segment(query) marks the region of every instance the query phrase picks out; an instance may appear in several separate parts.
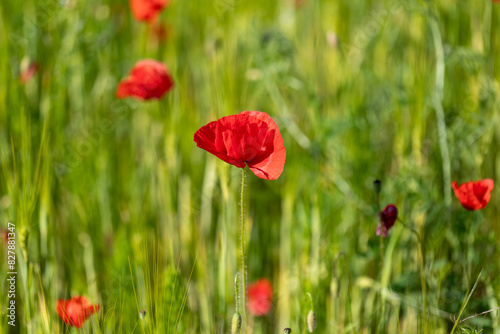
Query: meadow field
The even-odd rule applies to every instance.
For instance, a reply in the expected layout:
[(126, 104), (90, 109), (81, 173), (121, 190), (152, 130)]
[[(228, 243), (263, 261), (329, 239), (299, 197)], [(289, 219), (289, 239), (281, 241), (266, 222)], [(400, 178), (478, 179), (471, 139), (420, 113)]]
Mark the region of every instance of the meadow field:
[[(500, 178), (500, 3), (490, 0), (173, 0), (165, 2), (155, 21), (138, 22), (128, 0), (0, 0), (0, 212), (0, 333), (284, 333), (287, 327), (293, 333), (500, 333), (500, 191), (497, 186), (479, 208), (465, 209), (451, 185)], [(278, 180), (268, 180), (226, 162), (196, 145), (194, 134), (210, 122), (245, 111), (263, 111), (278, 125), (286, 151), (286, 161)], [(158, 98), (120, 98), (117, 89), (140, 60), (152, 59), (165, 65), (174, 85)], [(93, 305), (80, 328), (61, 316), (58, 304), (82, 295)], [(255, 311), (244, 291), (255, 282), (267, 282), (273, 287), (261, 313)], [(397, 219), (385, 237), (376, 233), (385, 220), (382, 210), (392, 203), (397, 209)], [(236, 312), (242, 316), (242, 328), (233, 331), (231, 322)], [(241, 245), (247, 262), (241, 265)]]

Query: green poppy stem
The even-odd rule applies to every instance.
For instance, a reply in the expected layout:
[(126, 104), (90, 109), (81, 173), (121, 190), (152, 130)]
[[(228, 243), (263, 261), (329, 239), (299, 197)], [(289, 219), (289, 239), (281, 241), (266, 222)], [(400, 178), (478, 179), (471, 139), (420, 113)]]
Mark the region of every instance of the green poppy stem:
[(244, 197), (245, 175), (245, 167), (242, 170), (242, 177), (240, 199), (240, 258), (241, 266), (240, 270), (241, 274), (241, 283), (240, 287), (241, 299), (242, 302), (240, 306), (242, 312), (243, 324), (243, 332), (246, 333), (247, 320), (246, 303), (246, 276), (245, 253), (245, 228), (244, 205)]
[(380, 258), (381, 256), (380, 264), (381, 268), (383, 268), (384, 260), (384, 240), (383, 242), (384, 235), (383, 237), (384, 228), (383, 221), (381, 217), (382, 211), (381, 212), (380, 199), (379, 194), (376, 194), (376, 198), (377, 214), (380, 221), (380, 231), (379, 235), (380, 247)]
[[(380, 231), (379, 235), (380, 249), (380, 279), (382, 284), (383, 269), (384, 267), (384, 228), (383, 221), (381, 217), (382, 212), (381, 209), (380, 202), (380, 198), (379, 194), (376, 194), (377, 215), (380, 221)], [(382, 292), (381, 288), (380, 293), (379, 300), (381, 304), (381, 314), (380, 319), (379, 326), (381, 329), (384, 325), (385, 307), (385, 302), (383, 298)]]

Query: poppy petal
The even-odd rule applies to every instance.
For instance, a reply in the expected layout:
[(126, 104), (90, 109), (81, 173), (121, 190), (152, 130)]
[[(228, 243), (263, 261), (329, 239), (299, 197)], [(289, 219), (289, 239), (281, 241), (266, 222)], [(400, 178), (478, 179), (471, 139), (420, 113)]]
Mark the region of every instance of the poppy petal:
[(219, 125), (218, 121), (214, 121), (199, 129), (194, 136), (194, 140), (197, 144), (197, 146), (215, 155), (222, 160), (228, 163), (236, 166), (240, 168), (245, 167), (245, 164), (237, 160), (230, 158), (225, 151), (224, 143), (220, 139), (220, 137), (218, 141), (217, 138), (218, 134), (221, 138), (220, 132), (216, 131), (218, 129)]
[[(390, 204), (385, 207), (383, 211), (379, 213), (379, 217), (382, 224), (377, 227), (377, 230), (376, 235), (380, 235), (381, 231), (383, 236), (384, 238), (388, 236), (388, 230), (392, 228), (394, 225), (396, 221), (398, 216), (398, 212), (397, 208), (394, 204)], [(382, 231), (381, 230), (381, 225), (382, 227)]]
[(130, 0), (130, 5), (132, 13), (134, 17), (137, 21), (145, 21), (149, 23), (153, 23), (164, 8), (168, 6), (169, 1), (163, 0)]
[(146, 100), (148, 96), (148, 94), (146, 90), (140, 86), (137, 85), (129, 79), (128, 79), (121, 82), (120, 83), (118, 87), (116, 96), (119, 98), (125, 98), (133, 96), (141, 100)]
[(56, 306), (56, 311), (62, 320), (67, 324), (69, 324), (70, 323), (70, 319), (68, 313), (67, 315), (66, 309), (67, 301), (63, 300), (58, 300)]
[(250, 285), (247, 289), (248, 301), (247, 303), (248, 309), (253, 315), (258, 316), (262, 316), (267, 314), (271, 311), (272, 307), (272, 303), (273, 291), (272, 285), (270, 281), (266, 279), (261, 279)]
[(100, 305), (91, 305), (87, 298), (80, 296), (76, 296), (68, 300), (58, 300), (56, 306), (56, 311), (60, 317), (67, 325), (76, 327), (81, 328), (86, 320), (100, 309)]
[(286, 159), (286, 150), (284, 146), (284, 142), (278, 127), (277, 125), (271, 117), (265, 113), (254, 111), (247, 111), (242, 113), (259, 119), (266, 123), (269, 128), (268, 134), (265, 140), (263, 147), (267, 149), (261, 151), (258, 156), (248, 163), (249, 167), (255, 175), (263, 179), (274, 180), (278, 178), (282, 173)]

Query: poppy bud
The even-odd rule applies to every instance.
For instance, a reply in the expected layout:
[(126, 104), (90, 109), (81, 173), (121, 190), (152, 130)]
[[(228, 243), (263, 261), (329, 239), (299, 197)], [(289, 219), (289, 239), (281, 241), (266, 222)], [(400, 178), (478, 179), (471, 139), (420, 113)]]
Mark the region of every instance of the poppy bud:
[(307, 317), (307, 323), (309, 332), (311, 333), (315, 330), (316, 326), (316, 315), (314, 311), (312, 310), (310, 310)]
[[(387, 237), (387, 231), (393, 226), (397, 219), (398, 215), (398, 211), (396, 206), (392, 204), (390, 204), (385, 207), (383, 211), (379, 213), (379, 215), (381, 222), (381, 226), (378, 226), (377, 231), (377, 235), (380, 235), (382, 233), (383, 238)], [(382, 230), (381, 232), (381, 228), (382, 226)]]
[(289, 328), (285, 328), (283, 333), (285, 334), (289, 334), (293, 331)]
[(381, 185), (382, 187), (381, 181), (377, 179), (378, 180), (373, 181), (373, 190), (377, 196), (380, 194), (381, 190)]
[(231, 332), (232, 334), (236, 334), (240, 332), (241, 327), (242, 323), (242, 319), (240, 314), (239, 313), (235, 313), (233, 316), (232, 321)]

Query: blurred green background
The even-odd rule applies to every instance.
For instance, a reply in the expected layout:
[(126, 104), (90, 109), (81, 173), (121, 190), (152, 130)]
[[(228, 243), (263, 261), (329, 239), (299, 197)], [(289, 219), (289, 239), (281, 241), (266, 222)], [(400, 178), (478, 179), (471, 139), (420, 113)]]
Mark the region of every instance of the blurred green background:
[[(247, 170), (245, 207), (248, 231), (247, 272), (249, 283), (263, 277), (271, 280), (274, 287), (273, 309), (268, 316), (252, 318), (249, 333), (282, 333), (284, 326), (305, 334), (310, 292), (317, 317), (316, 333), (449, 333), (464, 304), (461, 318), (498, 307), (500, 299), (500, 192), (494, 188), (490, 204), (482, 211), (466, 212), (452, 193), (451, 183), (487, 178), (500, 179), (500, 32), (500, 5), (488, 0), (463, 1), (441, 0), (432, 1), (308, 0), (296, 5), (293, 0), (175, 0), (161, 13), (158, 23), (166, 28), (166, 39), (158, 38), (153, 27), (134, 21), (126, 0), (42, 0), (0, 1), (0, 225), (16, 224), (17, 262), (17, 327), (8, 326), (5, 306), (0, 309), (0, 333), (43, 333), (76, 332), (63, 324), (55, 310), (56, 299), (83, 295), (102, 309), (87, 321), (81, 332), (126, 333), (228, 333), (235, 308), (233, 283), (237, 268), (237, 229), (241, 171), (195, 146), (193, 132), (210, 121), (245, 110), (265, 111), (278, 123), (288, 152), (284, 172), (277, 181), (262, 181)], [(116, 87), (137, 61), (150, 57), (166, 64), (175, 79), (175, 88), (159, 101), (116, 100)], [(420, 256), (418, 238), (398, 221), (385, 240), (385, 261), (381, 261), (377, 231), (378, 218), (372, 180), (382, 179), (381, 206), (394, 203), (406, 225), (421, 234), (423, 260)], [(496, 311), (461, 323), (454, 331), (500, 333), (500, 313)], [(33, 60), (41, 64), (38, 73), (24, 85), (18, 80), (22, 67)], [(1, 304), (7, 305), (7, 282), (0, 284)], [(5, 259), (0, 262), (0, 278), (8, 271)]]

